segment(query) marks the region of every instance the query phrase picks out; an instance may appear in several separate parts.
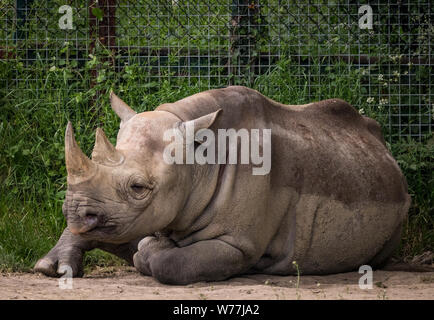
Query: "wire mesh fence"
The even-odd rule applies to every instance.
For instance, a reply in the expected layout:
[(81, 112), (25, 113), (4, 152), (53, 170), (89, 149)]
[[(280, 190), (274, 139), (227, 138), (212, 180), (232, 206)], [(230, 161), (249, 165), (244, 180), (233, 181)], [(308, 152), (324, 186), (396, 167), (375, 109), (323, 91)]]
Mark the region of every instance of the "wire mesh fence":
[[(76, 102), (80, 91), (112, 79), (107, 69), (120, 76), (113, 83), (120, 87), (131, 79), (146, 92), (156, 92), (168, 83), (172, 86), (194, 86), (199, 90), (239, 84), (249, 86), (283, 103), (297, 104), (333, 97), (347, 98), (345, 91), (353, 92), (350, 103), (369, 116), (374, 109), (376, 117), (382, 124), (389, 141), (410, 137), (420, 139), (431, 133), (434, 119), (433, 66), (434, 5), (431, 0), (388, 1), (384, 0), (363, 1), (301, 0), (137, 0), (61, 1), (3, 0), (0, 5), (0, 88), (4, 100), (14, 100), (18, 91), (29, 91), (36, 95), (42, 90), (56, 92), (59, 88), (48, 85), (48, 72), (63, 71), (68, 87), (62, 98)], [(86, 77), (81, 71), (87, 66)], [(95, 90), (96, 97), (104, 93)]]

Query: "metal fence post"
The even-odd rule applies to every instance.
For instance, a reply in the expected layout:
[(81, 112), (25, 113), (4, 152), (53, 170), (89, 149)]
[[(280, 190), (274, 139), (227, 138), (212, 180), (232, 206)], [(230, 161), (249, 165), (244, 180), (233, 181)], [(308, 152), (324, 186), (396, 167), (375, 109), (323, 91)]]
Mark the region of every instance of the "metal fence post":
[[(27, 14), (34, 0), (16, 0), (16, 18), (17, 24), (16, 30), (14, 36), (14, 40), (17, 48), (20, 40), (28, 41), (28, 31), (26, 27), (27, 18)], [(27, 65), (30, 60), (34, 59), (34, 50), (30, 49), (28, 44), (29, 43), (25, 42), (26, 58), (25, 60)]]
[[(88, 11), (89, 19), (89, 37), (90, 41), (89, 46), (89, 52), (94, 53), (97, 48), (97, 44), (101, 45), (105, 50), (100, 58), (102, 62), (108, 61), (113, 68), (115, 65), (116, 37), (116, 0), (98, 0), (100, 1), (89, 0), (89, 7)], [(98, 76), (98, 70), (94, 68), (91, 72), (91, 87), (93, 87)], [(95, 105), (95, 101), (104, 93), (98, 90), (96, 94), (96, 99), (90, 102), (93, 105)], [(94, 8), (97, 8), (99, 14), (94, 13)], [(99, 115), (99, 109), (94, 111)]]
[[(116, 0), (100, 0), (97, 2), (93, 0), (89, 0), (89, 32), (91, 41), (90, 44), (90, 52), (95, 48), (96, 40), (97, 40), (105, 47), (110, 50), (114, 51), (116, 46)], [(95, 15), (94, 15), (92, 11), (95, 7), (102, 11), (101, 19)]]
[[(258, 45), (261, 39), (264, 35), (264, 30), (261, 16), (259, 0), (233, 0), (230, 27), (230, 45), (231, 47), (229, 61), (229, 80), (232, 85), (234, 81), (233, 77), (248, 76), (248, 85), (253, 83), (259, 55), (259, 50)], [(234, 69), (238, 66), (238, 70)]]

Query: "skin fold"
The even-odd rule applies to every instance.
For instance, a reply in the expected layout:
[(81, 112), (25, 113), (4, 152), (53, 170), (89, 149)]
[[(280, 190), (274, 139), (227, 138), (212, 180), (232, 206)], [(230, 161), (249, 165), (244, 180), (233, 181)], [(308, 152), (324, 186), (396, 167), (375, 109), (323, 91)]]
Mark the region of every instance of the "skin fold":
[[(67, 127), (65, 138), (65, 155), (68, 174), (68, 188), (63, 208), (68, 225), (55, 247), (35, 265), (35, 270), (50, 276), (59, 276), (58, 268), (65, 264), (72, 268), (74, 277), (82, 275), (82, 260), (84, 252), (97, 248), (110, 252), (130, 262), (142, 273), (169, 284), (185, 284), (201, 281), (214, 281), (245, 273), (292, 274), (296, 272), (294, 260), (302, 274), (323, 274), (350, 271), (362, 265), (381, 266), (390, 256), (399, 243), (402, 223), (406, 217), (410, 203), (405, 177), (386, 147), (378, 122), (361, 115), (349, 104), (339, 99), (331, 99), (304, 105), (282, 105), (249, 88), (233, 86), (223, 89), (209, 90), (169, 104), (163, 104), (154, 111), (137, 114), (116, 95), (111, 95), (112, 107), (122, 120), (115, 147), (111, 145), (101, 129), (97, 130), (95, 147), (90, 161), (76, 144), (71, 124)], [(209, 129), (216, 133), (218, 129), (271, 129), (271, 171), (265, 175), (252, 175), (252, 164), (169, 164), (163, 161), (163, 151), (170, 142), (163, 140), (164, 131), (181, 129), (187, 121), (194, 121), (195, 131)]]

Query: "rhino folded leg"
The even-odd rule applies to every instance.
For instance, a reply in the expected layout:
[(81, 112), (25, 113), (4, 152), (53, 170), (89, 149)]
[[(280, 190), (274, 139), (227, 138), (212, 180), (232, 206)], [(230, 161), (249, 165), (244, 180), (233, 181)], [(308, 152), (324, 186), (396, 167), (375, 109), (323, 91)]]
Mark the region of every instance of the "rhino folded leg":
[(206, 240), (200, 241), (185, 247), (177, 247), (173, 241), (165, 237), (145, 237), (139, 244), (139, 250), (134, 256), (134, 266), (143, 274), (154, 277), (162, 283), (179, 285), (192, 283), (200, 281), (216, 281), (226, 279), (245, 270), (247, 262), (244, 253), (239, 249), (226, 242), (219, 239)]
[(52, 277), (59, 277), (65, 273), (61, 271), (63, 266), (69, 266), (72, 270), (72, 277), (79, 277), (83, 276), (83, 256), (85, 252), (97, 248), (108, 252), (114, 254), (130, 263), (132, 266), (133, 262), (133, 256), (137, 250), (137, 246), (138, 240), (123, 244), (110, 244), (87, 240), (78, 235), (72, 234), (67, 227), (63, 233), (58, 242), (48, 253), (35, 264), (34, 271), (39, 272)]

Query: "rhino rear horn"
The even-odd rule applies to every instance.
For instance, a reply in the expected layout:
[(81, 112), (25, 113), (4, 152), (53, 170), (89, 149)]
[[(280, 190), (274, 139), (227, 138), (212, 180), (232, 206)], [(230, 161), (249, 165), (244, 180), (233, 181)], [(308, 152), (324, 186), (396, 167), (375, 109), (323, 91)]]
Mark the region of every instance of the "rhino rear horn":
[(96, 133), (95, 141), (95, 145), (92, 154), (92, 159), (94, 162), (108, 166), (115, 166), (120, 164), (124, 159), (121, 153), (115, 149), (115, 148), (108, 139), (104, 132), (101, 128), (97, 128)]
[(65, 155), (66, 167), (68, 175), (67, 179), (68, 183), (75, 184), (80, 182), (86, 180), (92, 176), (96, 169), (96, 164), (91, 161), (82, 151), (79, 147), (76, 141), (74, 136), (74, 132), (70, 121), (68, 123), (65, 134)]
[(110, 93), (110, 98), (111, 106), (112, 108), (122, 121), (121, 120), (121, 124), (127, 121), (135, 115), (136, 115), (136, 112), (132, 109), (122, 100), (113, 92)]

